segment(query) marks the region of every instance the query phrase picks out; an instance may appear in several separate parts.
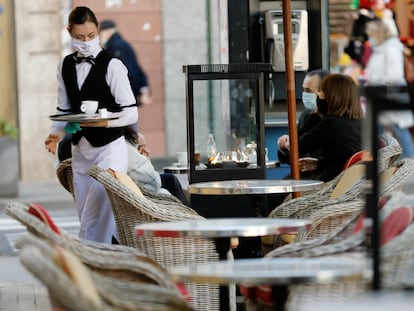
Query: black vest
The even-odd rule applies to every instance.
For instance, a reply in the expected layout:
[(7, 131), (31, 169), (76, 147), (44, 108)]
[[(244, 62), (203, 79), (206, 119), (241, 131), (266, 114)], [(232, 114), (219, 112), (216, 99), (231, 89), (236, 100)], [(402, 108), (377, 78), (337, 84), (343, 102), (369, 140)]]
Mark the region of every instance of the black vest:
[[(83, 84), (80, 90), (77, 83), (76, 67), (76, 63), (73, 57), (76, 54), (71, 54), (65, 57), (62, 68), (62, 74), (67, 93), (70, 103), (72, 113), (81, 113), (80, 107), (83, 100), (97, 100), (99, 104), (98, 108), (106, 108), (111, 112), (119, 112), (122, 110), (115, 100), (106, 81), (105, 77), (111, 57), (107, 52), (101, 51), (98, 55), (95, 61), (95, 65), (92, 66), (90, 71)], [(123, 127), (110, 128), (96, 127), (83, 127), (81, 131), (76, 132), (72, 137), (72, 142), (75, 146), (83, 135), (93, 147), (98, 147), (103, 146), (115, 140), (123, 135), (124, 131)]]

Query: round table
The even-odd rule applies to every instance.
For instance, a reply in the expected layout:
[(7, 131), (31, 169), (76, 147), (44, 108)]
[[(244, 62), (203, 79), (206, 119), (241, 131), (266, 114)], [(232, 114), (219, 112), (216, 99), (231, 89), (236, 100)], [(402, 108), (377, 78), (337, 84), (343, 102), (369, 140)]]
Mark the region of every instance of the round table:
[(203, 237), (207, 238), (256, 237), (271, 235), (277, 235), (285, 233), (302, 231), (310, 229), (311, 224), (308, 220), (285, 218), (211, 218), (202, 220), (189, 220), (165, 222), (157, 222), (141, 224), (135, 227), (137, 236), (154, 237)]
[(206, 195), (234, 195), (257, 194), (270, 194), (285, 193), (307, 191), (320, 189), (323, 183), (322, 181), (312, 180), (297, 180), (285, 179), (281, 180), (253, 179), (248, 179), (246, 180), (231, 180), (217, 181), (194, 183), (189, 185), (189, 191), (191, 194)]
[(181, 266), (171, 268), (170, 272), (175, 280), (179, 281), (202, 282), (208, 282), (221, 284), (238, 283), (242, 283), (248, 285), (259, 285), (268, 284), (287, 285), (306, 282), (319, 282), (321, 283), (340, 280), (361, 280), (370, 273), (368, 262), (365, 258), (361, 259), (351, 259), (332, 257), (306, 258), (298, 257), (292, 257), (288, 258), (266, 258), (244, 259), (237, 259), (233, 261), (222, 261), (210, 263)]

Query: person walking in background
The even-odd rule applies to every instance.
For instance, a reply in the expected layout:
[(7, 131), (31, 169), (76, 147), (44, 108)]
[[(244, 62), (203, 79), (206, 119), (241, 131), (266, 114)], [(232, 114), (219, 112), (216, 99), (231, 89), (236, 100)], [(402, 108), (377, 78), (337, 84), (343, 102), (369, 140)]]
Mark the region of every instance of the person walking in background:
[(110, 20), (104, 20), (100, 23), (99, 32), (101, 44), (110, 55), (119, 59), (124, 63), (128, 70), (128, 76), (130, 80), (133, 92), (137, 99), (138, 106), (143, 106), (151, 104), (151, 92), (146, 74), (144, 72), (139, 64), (138, 59), (131, 45), (126, 41), (123, 38), (117, 29), (114, 21)]
[[(390, 28), (389, 24), (379, 19), (368, 23), (366, 29), (373, 51), (368, 61), (365, 71), (368, 85), (391, 85), (402, 86), (406, 85), (404, 70), (403, 45), (400, 41), (399, 37), (395, 34), (395, 27)], [(408, 111), (389, 111), (382, 113), (379, 119), (380, 124), (391, 130), (398, 140), (403, 150), (403, 157), (414, 158), (414, 146), (409, 128), (414, 125), (414, 121), (413, 112)]]
[[(60, 63), (58, 67), (58, 113), (81, 113), (80, 107), (83, 100), (95, 100), (99, 102), (98, 108), (106, 108), (110, 115), (116, 111), (118, 119), (95, 122), (82, 122), (78, 124), (81, 130), (74, 133), (71, 138), (72, 146), (72, 165), (74, 189), (80, 224), (79, 236), (84, 239), (111, 244), (117, 235), (115, 221), (107, 194), (103, 186), (89, 175), (89, 168), (95, 165), (105, 169), (110, 168), (117, 171), (126, 172), (128, 163), (127, 147), (124, 132), (125, 127), (137, 123), (138, 113), (136, 102), (128, 77), (125, 65), (118, 59), (112, 57), (100, 47), (98, 31), (98, 22), (94, 13), (88, 7), (78, 6), (69, 15), (67, 28), (72, 39), (72, 45), (75, 52), (66, 56)], [(45, 142), (46, 149), (51, 153), (56, 154), (57, 143), (65, 136), (65, 130), (69, 129), (70, 123), (53, 121), (50, 133)]]

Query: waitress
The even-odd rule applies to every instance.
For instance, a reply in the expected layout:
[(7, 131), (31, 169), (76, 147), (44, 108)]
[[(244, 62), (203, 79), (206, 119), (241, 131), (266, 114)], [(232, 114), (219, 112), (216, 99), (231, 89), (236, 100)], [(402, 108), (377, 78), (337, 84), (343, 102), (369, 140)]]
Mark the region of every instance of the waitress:
[[(126, 172), (128, 163), (127, 147), (124, 135), (124, 127), (136, 123), (138, 118), (136, 103), (127, 75), (127, 69), (120, 60), (111, 57), (100, 46), (98, 31), (98, 22), (95, 15), (89, 8), (81, 6), (75, 8), (69, 15), (67, 28), (72, 38), (72, 46), (75, 52), (65, 57), (59, 65), (57, 74), (58, 80), (58, 113), (80, 113), (81, 100), (95, 100), (99, 102), (98, 108), (105, 108), (109, 111), (109, 115), (116, 112), (119, 118), (115, 120), (94, 122), (80, 122), (80, 130), (75, 132), (72, 137), (72, 164), (74, 189), (80, 224), (79, 237), (88, 240), (107, 243), (113, 242), (117, 235), (115, 222), (109, 200), (104, 187), (90, 176), (88, 171), (91, 166), (98, 166), (104, 169), (110, 168), (116, 171)], [(50, 153), (56, 154), (57, 143), (65, 136), (65, 129), (73, 131), (72, 124), (54, 121), (51, 127), (51, 132), (45, 141), (46, 148)]]

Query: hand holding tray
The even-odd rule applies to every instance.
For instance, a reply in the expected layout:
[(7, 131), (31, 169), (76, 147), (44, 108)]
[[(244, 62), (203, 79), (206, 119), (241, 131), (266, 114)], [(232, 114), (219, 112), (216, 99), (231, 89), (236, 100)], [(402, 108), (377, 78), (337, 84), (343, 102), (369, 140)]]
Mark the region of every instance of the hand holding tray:
[(107, 118), (101, 118), (98, 114), (90, 115), (89, 115), (82, 113), (78, 114), (60, 114), (50, 115), (49, 118), (54, 121), (76, 122), (98, 122), (106, 120), (111, 120), (118, 119), (119, 117), (115, 115), (106, 117)]

